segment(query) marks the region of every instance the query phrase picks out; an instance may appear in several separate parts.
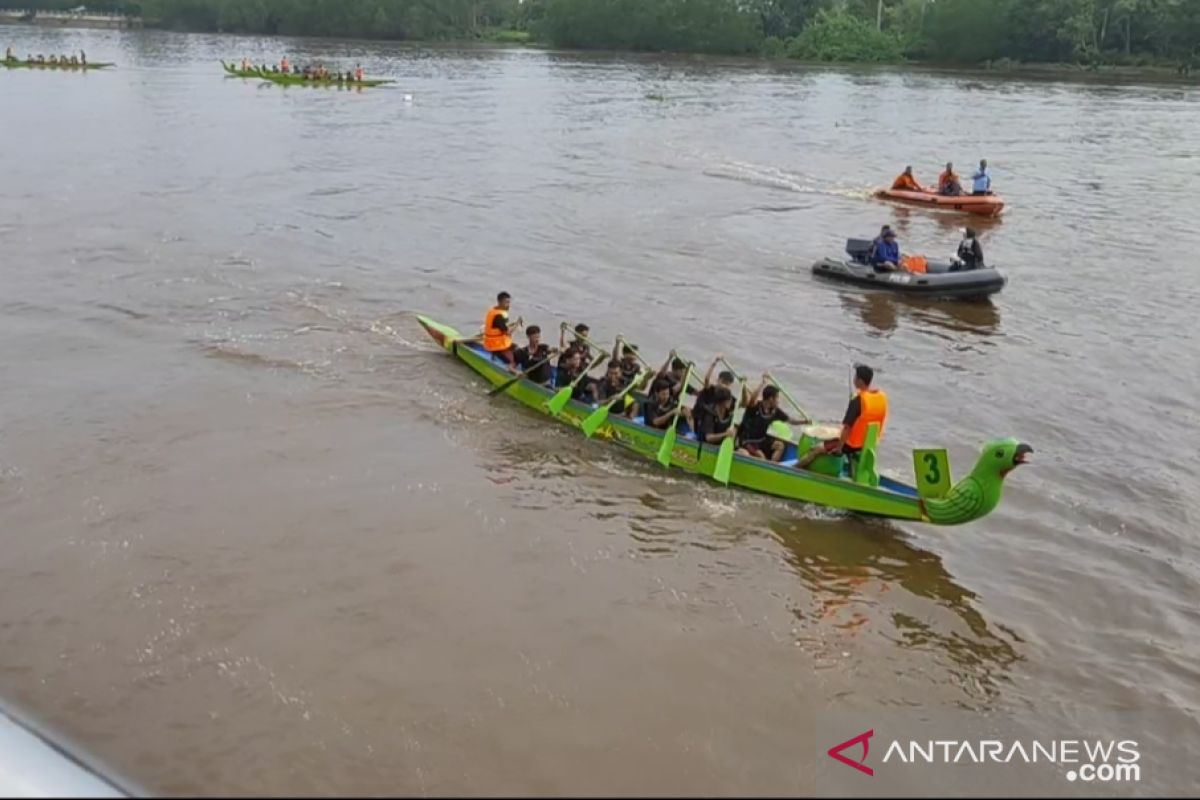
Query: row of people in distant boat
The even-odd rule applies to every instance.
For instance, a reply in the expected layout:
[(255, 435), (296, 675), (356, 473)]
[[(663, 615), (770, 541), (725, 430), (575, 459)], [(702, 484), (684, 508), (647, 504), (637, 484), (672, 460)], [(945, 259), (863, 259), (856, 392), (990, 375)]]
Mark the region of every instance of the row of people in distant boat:
[[(588, 404), (618, 403), (612, 410), (658, 430), (685, 422), (698, 439), (713, 446), (735, 436), (736, 453), (779, 463), (783, 458), (788, 443), (769, 434), (773, 423), (808, 424), (812, 420), (793, 418), (780, 407), (781, 389), (766, 372), (754, 390), (743, 383), (737, 398), (737, 377), (731, 369), (716, 370), (725, 360), (721, 354), (712, 361), (698, 389), (689, 382), (690, 366), (673, 351), (659, 369), (652, 369), (635, 346), (619, 336), (612, 352), (594, 349), (589, 339), (590, 328), (581, 322), (574, 327), (574, 339), (568, 345), (565, 326), (560, 332), (559, 346), (553, 349), (543, 341), (539, 325), (526, 326), (527, 346), (515, 347), (512, 334), (524, 326), (522, 317), (510, 324), (511, 295), (501, 291), (494, 306), (486, 312), (481, 339), (486, 351), (509, 366), (509, 370), (541, 386), (557, 389), (572, 387), (571, 398)], [(873, 386), (873, 369), (861, 364), (855, 369), (854, 392), (843, 417), (840, 436), (825, 441), (798, 460), (796, 467), (805, 468), (822, 454), (841, 454), (853, 460), (865, 444), (868, 425), (878, 422), (881, 435), (887, 414), (887, 395)], [(740, 425), (734, 423), (735, 406), (745, 409)], [(587, 374), (607, 361), (600, 377)], [(679, 402), (682, 394), (693, 397), (691, 405)], [(632, 396), (636, 392), (642, 395), (640, 402)]]
[[(80, 50), (79, 55), (56, 55), (52, 54), (48, 57), (42, 54), (32, 55), (27, 55), (24, 63), (54, 65), (63, 65), (86, 66), (87, 62), (85, 51)], [(5, 61), (10, 63), (19, 62), (11, 47), (7, 47), (5, 55)]]
[(321, 80), (330, 80), (342, 82), (351, 81), (360, 82), (364, 80), (364, 71), (360, 63), (354, 70), (330, 72), (322, 63), (294, 67), (285, 56), (278, 65), (265, 65), (257, 66), (244, 57), (241, 62), (241, 70), (245, 72), (255, 70), (283, 74), (292, 74), (303, 78)]
[[(961, 196), (965, 194), (961, 180), (955, 171), (952, 162), (947, 162), (944, 170), (939, 176), (935, 193), (945, 196)], [(981, 159), (978, 170), (972, 175), (972, 196), (993, 195), (991, 178), (986, 159)], [(932, 192), (935, 190), (922, 185), (913, 175), (913, 168), (910, 164), (894, 181), (891, 188), (897, 190), (919, 192)]]

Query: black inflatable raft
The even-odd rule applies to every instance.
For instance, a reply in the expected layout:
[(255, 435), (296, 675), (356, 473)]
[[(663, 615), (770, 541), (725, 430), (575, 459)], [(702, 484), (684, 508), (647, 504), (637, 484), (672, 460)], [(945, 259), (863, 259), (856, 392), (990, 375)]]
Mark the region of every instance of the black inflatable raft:
[(820, 277), (860, 286), (872, 287), (913, 296), (964, 299), (984, 299), (1002, 289), (1006, 283), (1006, 278), (992, 266), (970, 269), (950, 261), (928, 261), (926, 273), (914, 273), (905, 271), (879, 272), (866, 262), (872, 241), (860, 239), (848, 239), (846, 247), (850, 260), (830, 258), (822, 259), (813, 264), (812, 272)]

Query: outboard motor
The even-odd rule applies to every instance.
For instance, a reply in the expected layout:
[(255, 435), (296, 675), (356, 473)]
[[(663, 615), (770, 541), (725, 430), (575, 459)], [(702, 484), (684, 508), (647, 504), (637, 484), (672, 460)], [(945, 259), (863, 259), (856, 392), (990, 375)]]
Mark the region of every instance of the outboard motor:
[(871, 249), (873, 245), (873, 240), (858, 239), (852, 238), (847, 240), (846, 245), (846, 251), (850, 256), (852, 260), (861, 263), (868, 263)]

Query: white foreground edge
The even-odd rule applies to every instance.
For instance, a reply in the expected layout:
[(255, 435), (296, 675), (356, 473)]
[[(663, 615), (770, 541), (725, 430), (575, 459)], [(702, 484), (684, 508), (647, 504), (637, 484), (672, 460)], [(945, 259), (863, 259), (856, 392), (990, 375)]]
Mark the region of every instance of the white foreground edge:
[(102, 772), (92, 760), (83, 758), (78, 749), (47, 733), (6, 704), (0, 702), (0, 797), (86, 797), (107, 798), (145, 796), (124, 788)]

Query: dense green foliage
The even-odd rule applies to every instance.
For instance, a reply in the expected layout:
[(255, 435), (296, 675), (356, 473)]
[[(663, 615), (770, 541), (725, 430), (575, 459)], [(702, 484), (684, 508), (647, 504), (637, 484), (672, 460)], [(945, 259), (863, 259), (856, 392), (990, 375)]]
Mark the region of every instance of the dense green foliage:
[(559, 46), (627, 50), (651, 50), (726, 53), (745, 53), (759, 50), (762, 43), (761, 24), (757, 15), (740, 9), (738, 4), (729, 0), (546, 0), (537, 28), (538, 35)]
[(786, 52), (793, 57), (809, 60), (841, 62), (885, 62), (898, 60), (903, 56), (899, 37), (880, 30), (871, 22), (848, 13), (837, 13), (822, 10), (790, 43)]
[(148, 24), (191, 30), (415, 39), (470, 38), (521, 41), (531, 38), (554, 46), (627, 50), (750, 53), (831, 61), (892, 61), (905, 58), (952, 63), (976, 63), (995, 60), (1019, 62), (1129, 63), (1200, 61), (1200, 0), (0, 0), (0, 7), (69, 9), (82, 3), (93, 9), (143, 14)]

